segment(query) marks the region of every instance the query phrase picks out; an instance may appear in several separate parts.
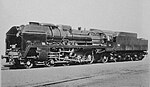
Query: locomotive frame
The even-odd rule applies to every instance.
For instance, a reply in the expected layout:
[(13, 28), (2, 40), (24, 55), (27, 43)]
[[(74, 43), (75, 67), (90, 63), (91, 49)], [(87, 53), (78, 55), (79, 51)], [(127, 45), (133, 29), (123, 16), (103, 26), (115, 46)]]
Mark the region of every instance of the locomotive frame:
[(68, 65), (74, 63), (80, 64), (83, 63), (94, 63), (101, 62), (105, 63), (109, 61), (117, 62), (118, 61), (129, 61), (129, 60), (133, 61), (142, 60), (147, 53), (148, 47), (148, 40), (146, 40), (142, 38), (137, 38), (137, 33), (119, 32), (110, 31), (95, 29), (85, 30), (81, 30), (81, 28), (77, 29), (79, 30), (72, 29), (72, 27), (67, 25), (57, 25), (44, 23), (30, 22), (29, 24), (25, 25), (17, 26), (13, 26), (6, 34), (6, 50), (5, 55), (1, 58), (6, 58), (6, 62), (9, 62), (16, 66), (18, 66), (22, 63), (26, 68), (30, 68), (32, 67), (40, 62), (44, 63), (47, 66), (53, 66), (58, 63), (60, 63), (64, 65)]

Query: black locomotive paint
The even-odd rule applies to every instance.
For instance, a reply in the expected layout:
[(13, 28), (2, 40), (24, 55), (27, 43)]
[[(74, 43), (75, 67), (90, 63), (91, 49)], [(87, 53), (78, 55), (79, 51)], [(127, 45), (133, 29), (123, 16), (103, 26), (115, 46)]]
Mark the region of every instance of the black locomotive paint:
[(97, 29), (84, 30), (80, 29), (74, 29), (70, 26), (66, 25), (57, 25), (45, 23), (30, 22), (29, 24), (25, 25), (17, 26), (13, 26), (6, 34), (6, 50), (5, 55), (1, 58), (6, 58), (6, 62), (10, 62), (11, 63), (17, 67), (22, 64), (27, 68), (30, 68), (34, 66), (39, 63), (39, 62), (44, 64), (47, 66), (53, 66), (56, 64), (67, 64), (65, 65), (73, 64), (90, 63), (101, 62), (105, 63), (108, 62), (129, 61), (133, 61), (142, 60), (147, 53), (148, 47), (148, 40), (146, 40), (142, 38), (137, 38), (137, 33), (125, 32), (121, 32), (109, 31)]

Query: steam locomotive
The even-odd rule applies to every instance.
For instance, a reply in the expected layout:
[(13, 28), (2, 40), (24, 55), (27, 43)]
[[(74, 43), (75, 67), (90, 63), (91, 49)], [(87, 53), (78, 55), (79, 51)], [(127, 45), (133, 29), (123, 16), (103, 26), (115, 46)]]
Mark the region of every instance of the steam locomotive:
[(47, 23), (29, 22), (29, 24), (25, 25), (17, 26), (13, 26), (6, 34), (6, 50), (5, 55), (2, 55), (2, 58), (6, 58), (6, 62), (11, 62), (14, 66), (18, 66), (22, 64), (27, 68), (30, 68), (34, 66), (39, 63), (43, 63), (47, 66), (53, 66), (58, 63), (65, 64), (63, 65), (68, 65), (74, 63), (80, 64), (83, 63), (89, 63), (100, 62), (105, 63), (110, 61), (114, 62), (121, 61), (133, 61), (142, 60), (147, 53), (148, 47), (148, 40), (146, 40), (142, 38), (137, 38), (137, 34), (135, 33), (123, 32), (118, 32), (102, 30), (97, 29), (83, 30), (82, 30), (80, 26), (78, 29), (74, 29), (70, 26), (66, 25), (56, 25)]

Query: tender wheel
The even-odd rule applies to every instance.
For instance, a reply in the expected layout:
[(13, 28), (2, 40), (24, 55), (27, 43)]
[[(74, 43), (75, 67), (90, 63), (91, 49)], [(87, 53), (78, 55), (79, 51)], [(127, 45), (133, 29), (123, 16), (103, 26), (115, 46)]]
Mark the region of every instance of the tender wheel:
[(140, 54), (138, 57), (139, 60), (142, 60), (144, 57), (144, 55)]
[(137, 55), (135, 53), (134, 57), (134, 61), (138, 61), (139, 60)]
[(109, 58), (107, 55), (102, 55), (101, 59), (102, 63), (107, 63)]
[(128, 56), (128, 57), (130, 61), (134, 61), (134, 60), (133, 56), (129, 55)]
[(31, 59), (27, 59), (25, 63), (25, 67), (28, 69), (32, 68), (34, 64), (34, 61)]
[(49, 60), (44, 62), (45, 64), (45, 66), (51, 67), (49, 66), (54, 66), (55, 62), (53, 59), (49, 59)]
[(133, 57), (129, 54), (128, 53), (125, 57), (125, 60), (128, 61), (133, 61)]
[(122, 56), (120, 55), (118, 55), (118, 57), (117, 61), (121, 61)]

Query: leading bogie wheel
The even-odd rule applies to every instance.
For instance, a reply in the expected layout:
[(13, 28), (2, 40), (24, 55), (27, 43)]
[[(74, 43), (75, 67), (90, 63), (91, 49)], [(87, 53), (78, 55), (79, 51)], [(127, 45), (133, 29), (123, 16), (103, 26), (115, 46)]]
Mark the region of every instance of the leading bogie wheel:
[(25, 63), (25, 68), (29, 69), (33, 67), (34, 63), (35, 62), (31, 59), (27, 59)]
[(43, 63), (45, 63), (45, 66), (51, 67), (49, 66), (54, 66), (55, 62), (54, 59), (49, 59)]

